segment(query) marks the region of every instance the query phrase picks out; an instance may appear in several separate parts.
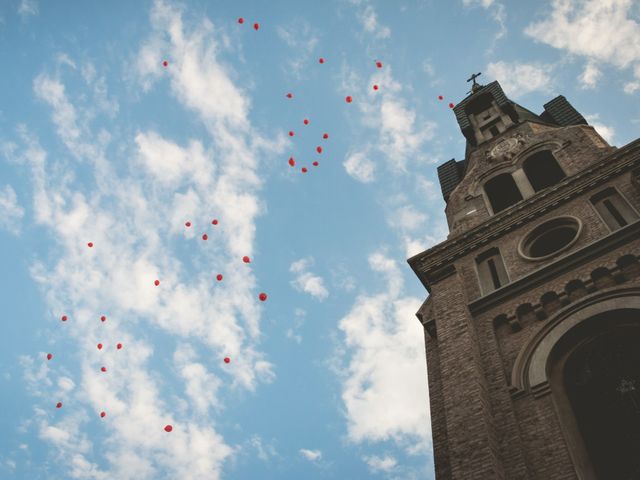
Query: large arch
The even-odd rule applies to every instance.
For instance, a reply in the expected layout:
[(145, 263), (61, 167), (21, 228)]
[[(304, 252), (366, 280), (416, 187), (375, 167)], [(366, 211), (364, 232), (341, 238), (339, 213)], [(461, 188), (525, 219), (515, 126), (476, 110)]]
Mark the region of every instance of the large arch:
[[(591, 394), (580, 393), (580, 386), (575, 373), (583, 369), (587, 358), (594, 358), (595, 352), (611, 364), (612, 344), (626, 345), (625, 356), (634, 358), (633, 362), (635, 375), (632, 388), (637, 384), (638, 392), (633, 391), (633, 399), (628, 395), (624, 398), (637, 404), (640, 409), (640, 355), (635, 346), (640, 344), (640, 288), (630, 288), (614, 288), (588, 296), (558, 311), (529, 341), (522, 349), (516, 360), (512, 374), (512, 384), (516, 389), (525, 391), (536, 397), (551, 393), (557, 416), (578, 476), (583, 479), (620, 478), (640, 479), (640, 463), (633, 463), (638, 456), (627, 453), (625, 449), (628, 444), (614, 434), (615, 430), (607, 430), (607, 422), (592, 422), (594, 418), (615, 422), (622, 421), (616, 415), (625, 413), (606, 402), (630, 385), (621, 373), (614, 379), (597, 375), (590, 385), (597, 385)], [(640, 423), (640, 410), (634, 410), (627, 419)], [(593, 411), (594, 406), (600, 405), (599, 417), (585, 416), (585, 412)], [(639, 470), (631, 475), (620, 476), (618, 471), (626, 469)], [(605, 437), (611, 444), (611, 449), (607, 450), (608, 443), (602, 443)], [(621, 455), (624, 461), (616, 460), (616, 455)], [(624, 428), (618, 428), (622, 436)], [(608, 357), (601, 352), (609, 352)]]

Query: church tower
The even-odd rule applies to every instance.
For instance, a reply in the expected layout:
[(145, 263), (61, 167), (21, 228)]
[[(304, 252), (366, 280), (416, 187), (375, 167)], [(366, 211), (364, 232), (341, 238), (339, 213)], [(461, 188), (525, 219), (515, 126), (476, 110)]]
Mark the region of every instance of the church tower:
[(447, 240), (407, 260), (429, 294), (416, 315), (424, 326), (436, 475), (437, 480), (502, 479), (640, 479), (640, 138), (621, 148), (610, 146), (562, 95), (550, 100), (539, 115), (508, 99), (497, 80), (484, 86), (477, 84), (474, 75), (472, 92), (453, 109), (466, 143), (465, 159), (448, 161), (437, 168), (450, 232)]

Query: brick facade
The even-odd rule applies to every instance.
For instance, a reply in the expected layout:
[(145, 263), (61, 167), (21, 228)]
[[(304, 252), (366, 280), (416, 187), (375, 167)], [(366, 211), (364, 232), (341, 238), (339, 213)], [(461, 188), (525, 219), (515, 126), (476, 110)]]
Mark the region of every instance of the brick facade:
[[(515, 117), (514, 124), (489, 141), (473, 145), (480, 134), (467, 134), (466, 171), (457, 186), (448, 194), (446, 213), (451, 233), (446, 241), (408, 260), (412, 268), (430, 293), (417, 315), (424, 326), (436, 475), (436, 479), (557, 479), (596, 478), (575, 431), (567, 431), (552, 383), (544, 381), (538, 385), (527, 384), (528, 372), (538, 366), (528, 363), (528, 352), (539, 352), (563, 321), (574, 321), (569, 314), (621, 295), (640, 299), (640, 267), (636, 267), (640, 248), (640, 221), (634, 221), (612, 232), (589, 199), (595, 193), (612, 186), (635, 211), (640, 211), (640, 184), (637, 180), (640, 166), (640, 139), (618, 149), (607, 144), (590, 125), (559, 125), (532, 115)], [(542, 148), (550, 150), (567, 177), (527, 197), (494, 215), (482, 184), (499, 172), (518, 172), (528, 156)], [(573, 217), (582, 225), (577, 239), (569, 247), (540, 261), (525, 260), (518, 250), (520, 242), (535, 227), (557, 217)], [(497, 246), (508, 274), (509, 282), (482, 296), (476, 260), (480, 253)], [(494, 147), (506, 138), (514, 138), (508, 155), (493, 155)], [(459, 120), (465, 112), (455, 112)], [(566, 289), (571, 281), (576, 288)], [(481, 89), (470, 96), (483, 94)]]

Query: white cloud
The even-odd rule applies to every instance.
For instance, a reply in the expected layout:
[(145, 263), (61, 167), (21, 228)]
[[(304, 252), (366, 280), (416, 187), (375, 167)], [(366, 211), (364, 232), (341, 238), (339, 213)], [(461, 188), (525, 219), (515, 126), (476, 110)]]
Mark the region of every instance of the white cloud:
[(463, 0), (463, 4), (466, 6), (476, 5), (481, 6), (484, 8), (489, 8), (494, 2), (494, 0)]
[(640, 81), (631, 81), (624, 84), (623, 91), (627, 94), (633, 94), (638, 91), (640, 90)]
[(552, 65), (536, 63), (524, 63), (499, 61), (489, 63), (486, 70), (489, 77), (498, 80), (508, 96), (512, 98), (518, 98), (528, 93), (535, 91), (549, 92), (553, 84), (553, 80), (550, 74), (552, 70)]
[(583, 56), (624, 68), (640, 60), (640, 25), (633, 17), (634, 2), (630, 0), (551, 0), (552, 9), (545, 20), (531, 24), (525, 29), (525, 33), (534, 39), (570, 53)]
[(385, 39), (391, 37), (391, 32), (390, 28), (379, 23), (377, 13), (375, 9), (372, 5), (366, 5), (358, 14), (358, 18), (366, 32), (374, 37), (378, 39)]
[(623, 87), (623, 91), (628, 94), (633, 94), (639, 90), (640, 90), (640, 65), (637, 65), (634, 69), (634, 75), (636, 80), (625, 83)]
[(603, 74), (594, 62), (588, 62), (585, 67), (581, 75), (579, 76), (579, 80), (583, 89), (592, 89), (596, 87), (597, 83)]
[(613, 144), (613, 141), (615, 133), (614, 128), (606, 125), (600, 122), (599, 114), (594, 114), (590, 115), (585, 115), (585, 118), (589, 124), (595, 128), (595, 129), (609, 144)]
[(365, 460), (370, 469), (373, 473), (383, 472), (387, 473), (392, 471), (397, 464), (397, 460), (390, 456), (381, 457), (375, 456), (365, 457)]
[(20, 0), (18, 7), (18, 13), (21, 17), (25, 18), (29, 16), (33, 16), (38, 14), (39, 10), (37, 2), (34, 0)]
[[(10, 154), (31, 171), (35, 221), (47, 230), (56, 248), (56, 256), (33, 263), (31, 274), (44, 290), (49, 310), (69, 314), (68, 341), (80, 360), (77, 378), (24, 360), (25, 378), (48, 412), (38, 417), (40, 436), (50, 443), (70, 477), (93, 478), (147, 479), (165, 476), (188, 479), (220, 477), (223, 464), (238, 453), (216, 431), (215, 415), (221, 407), (218, 390), (223, 380), (228, 389), (254, 390), (259, 383), (274, 380), (273, 366), (259, 349), (261, 311), (254, 274), (239, 259), (253, 253), (257, 216), (263, 211), (258, 170), (263, 157), (267, 159), (283, 145), (266, 139), (248, 122), (249, 96), (231, 79), (235, 77), (219, 57), (224, 44), (208, 19), (194, 25), (184, 20), (181, 10), (157, 0), (151, 11), (152, 35), (140, 49), (136, 68), (143, 88), (150, 88), (155, 78), (145, 58), (151, 46), (161, 43), (169, 58), (178, 58), (167, 71), (173, 96), (209, 133), (210, 153), (197, 138), (183, 147), (153, 131), (125, 132), (121, 149), (108, 149), (110, 136), (92, 130), (87, 120), (96, 111), (73, 100), (60, 77), (42, 73), (33, 81), (34, 93), (50, 107), (53, 126), (72, 158), (82, 161), (90, 182), (81, 182), (66, 165), (64, 155), (49, 156), (25, 127), (17, 130), (23, 146)], [(175, 340), (179, 348), (165, 356), (170, 368), (154, 361), (154, 347), (146, 334), (154, 330)], [(88, 422), (104, 409), (109, 427), (100, 438), (87, 438)], [(95, 321), (107, 305), (110, 328), (95, 332)], [(166, 376), (185, 386), (176, 392), (166, 393)], [(51, 419), (51, 400), (63, 397), (64, 407)], [(194, 265), (182, 265), (180, 251), (187, 245)], [(199, 240), (185, 234), (184, 221), (192, 220)], [(95, 80), (98, 75), (89, 68), (71, 73)], [(224, 272), (226, 281), (217, 284), (210, 271)], [(126, 168), (131, 151), (141, 168)], [(98, 468), (92, 458), (99, 445), (102, 459)], [(213, 239), (205, 245), (198, 235), (207, 231)], [(95, 344), (100, 341), (106, 345), (99, 358)], [(221, 220), (216, 230), (210, 224), (213, 215)], [(98, 373), (103, 361), (109, 368), (105, 376)], [(171, 435), (163, 431), (165, 423), (175, 426)], [(227, 355), (233, 360), (228, 366), (221, 361)], [(118, 342), (125, 344), (122, 350), (112, 348)]]
[(20, 222), (24, 215), (24, 210), (18, 203), (17, 196), (13, 188), (9, 185), (5, 185), (0, 191), (0, 227), (16, 235), (20, 232)]
[[(293, 24), (286, 26), (278, 26), (276, 30), (279, 38), (292, 50), (292, 56), (286, 62), (285, 70), (288, 75), (292, 74), (297, 78), (303, 78), (304, 69), (310, 66), (311, 57), (319, 41), (318, 34), (307, 21), (298, 19)], [(313, 59), (314, 63), (319, 59)]]
[(155, 132), (151, 131), (146, 133), (138, 133), (135, 139), (138, 149), (140, 164), (151, 173), (156, 180), (168, 184), (174, 185), (181, 184), (185, 181), (196, 183), (204, 187), (211, 185), (215, 168), (210, 156), (199, 141), (192, 141), (187, 148), (183, 148), (172, 142), (165, 140)]
[(369, 256), (369, 267), (387, 282), (382, 293), (358, 296), (350, 311), (338, 324), (345, 337), (346, 354), (350, 355), (346, 368), (342, 370), (342, 398), (345, 408), (349, 440), (356, 443), (392, 440), (406, 448), (419, 443), (426, 447), (430, 437), (428, 409), (428, 397), (422, 328), (413, 318), (421, 303), (419, 298), (401, 296), (403, 285), (402, 274), (396, 262), (379, 252)]
[[(421, 119), (416, 110), (408, 106), (408, 101), (404, 98), (402, 85), (393, 78), (391, 65), (387, 65), (382, 69), (377, 71), (366, 81), (354, 70), (348, 67), (343, 67), (340, 87), (341, 93), (352, 95), (361, 100), (356, 102), (362, 125), (369, 130), (374, 130), (378, 140), (374, 145), (369, 144), (356, 147), (346, 160), (351, 170), (350, 174), (361, 181), (368, 182), (373, 178), (378, 169), (374, 162), (375, 154), (383, 154), (390, 171), (394, 174), (405, 173), (410, 162), (419, 164), (424, 161), (423, 149), (427, 141), (435, 137), (436, 123)], [(377, 84), (382, 85), (380, 92), (374, 92), (371, 86)]]
[[(637, 19), (637, 4), (632, 0), (609, 0), (605, 2), (600, 0), (551, 0), (552, 8), (548, 16), (544, 20), (532, 23), (525, 29), (525, 33), (534, 39), (571, 54), (585, 57), (592, 66), (600, 63), (612, 65), (620, 69), (635, 68), (634, 79), (625, 83), (622, 89), (629, 95), (640, 89), (640, 23)], [(586, 69), (582, 76), (588, 77)]]
[(296, 290), (310, 294), (313, 297), (319, 300), (324, 300), (330, 295), (324, 284), (324, 280), (320, 277), (309, 272), (309, 268), (313, 266), (314, 262), (313, 258), (310, 257), (301, 259), (292, 263), (290, 267), (290, 272), (295, 274), (295, 279), (290, 283)]
[(267, 443), (258, 435), (252, 435), (249, 440), (249, 444), (252, 448), (256, 450), (257, 457), (264, 462), (267, 462), (276, 457), (278, 457), (278, 452), (273, 443)]
[(346, 172), (352, 177), (358, 181), (364, 183), (370, 183), (374, 181), (376, 168), (375, 162), (371, 160), (365, 152), (356, 152), (348, 155), (347, 159), (343, 162)]
[(385, 98), (382, 102), (380, 107), (381, 121), (380, 127), (381, 139), (380, 148), (398, 169), (405, 170), (407, 158), (420, 150), (424, 143), (433, 137), (433, 130), (436, 126), (429, 122), (419, 126), (416, 120), (416, 112), (406, 106), (405, 102), (396, 98)]
[(299, 452), (308, 460), (313, 462), (321, 459), (322, 455), (322, 451), (318, 450), (300, 449)]
[(206, 415), (211, 407), (221, 407), (217, 398), (218, 390), (222, 384), (220, 378), (208, 370), (204, 364), (196, 361), (198, 357), (192, 347), (185, 345), (181, 345), (174, 353), (174, 361), (185, 383), (185, 392), (190, 399), (192, 404), (200, 415)]
[(297, 308), (294, 310), (293, 327), (287, 329), (285, 333), (286, 338), (294, 341), (299, 344), (302, 342), (302, 337), (299, 332), (305, 321), (307, 312), (301, 308)]

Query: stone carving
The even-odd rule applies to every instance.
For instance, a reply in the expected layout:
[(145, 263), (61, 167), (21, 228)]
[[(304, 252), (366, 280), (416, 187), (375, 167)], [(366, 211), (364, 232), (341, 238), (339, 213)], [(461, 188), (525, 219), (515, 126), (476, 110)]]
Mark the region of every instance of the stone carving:
[(508, 160), (510, 160), (525, 143), (525, 138), (520, 132), (499, 142), (492, 148), (486, 152), (486, 158), (492, 162), (498, 162)]

